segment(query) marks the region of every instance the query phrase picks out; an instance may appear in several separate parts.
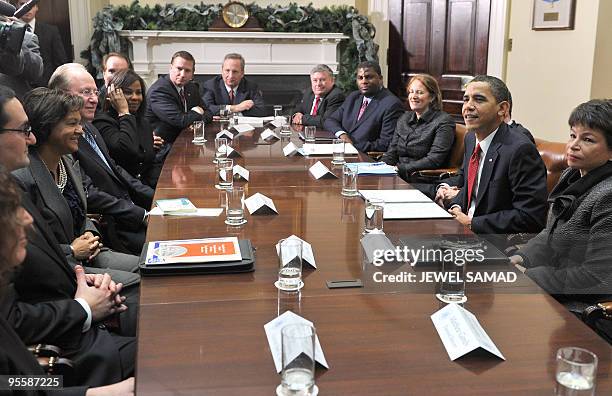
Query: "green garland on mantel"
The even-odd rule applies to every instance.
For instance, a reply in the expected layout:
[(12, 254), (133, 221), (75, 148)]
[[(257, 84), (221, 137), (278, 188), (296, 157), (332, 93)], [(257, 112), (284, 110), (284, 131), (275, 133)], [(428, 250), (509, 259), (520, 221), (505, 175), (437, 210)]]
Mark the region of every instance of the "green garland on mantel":
[[(341, 33), (348, 36), (349, 40), (343, 40), (339, 43), (340, 59), (336, 82), (339, 87), (347, 92), (356, 88), (355, 79), (355, 70), (358, 63), (365, 60), (378, 61), (378, 45), (374, 43), (375, 29), (366, 16), (360, 15), (353, 6), (335, 6), (316, 9), (312, 5), (302, 6), (292, 3), (286, 7), (276, 6), (262, 7), (254, 3), (247, 5), (251, 14), (258, 20), (264, 31), (279, 32)], [(130, 41), (119, 36), (118, 30), (164, 30), (187, 31), (206, 31), (220, 13), (224, 4), (208, 5), (201, 3), (197, 5), (168, 5), (142, 6), (135, 0), (128, 6), (107, 6), (97, 13), (93, 20), (94, 30), (88, 49), (82, 52), (81, 56), (88, 61), (90, 71), (101, 78), (101, 59), (104, 54), (114, 51), (126, 52)]]

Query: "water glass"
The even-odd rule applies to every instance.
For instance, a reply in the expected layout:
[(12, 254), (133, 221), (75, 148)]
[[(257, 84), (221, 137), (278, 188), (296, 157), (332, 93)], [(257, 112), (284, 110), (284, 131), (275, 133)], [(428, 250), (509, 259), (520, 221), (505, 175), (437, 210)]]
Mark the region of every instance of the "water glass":
[(281, 117), (282, 108), (283, 109), (281, 105), (274, 105), (273, 107), (275, 120), (277, 117)]
[(290, 124), (282, 124), (280, 132), (281, 136), (291, 136), (292, 132)]
[(316, 331), (314, 327), (308, 324), (301, 323), (287, 325), (281, 329), (282, 354), (281, 393), (285, 395), (300, 395), (307, 396), (313, 393), (315, 385), (315, 353)]
[(384, 207), (385, 203), (383, 199), (372, 198), (370, 199), (366, 199), (365, 206), (365, 222), (364, 234), (375, 233), (383, 233), (384, 217)]
[(334, 139), (333, 142), (333, 155), (331, 163), (334, 164), (338, 165), (346, 163), (345, 162), (344, 158), (345, 148), (345, 144), (344, 140), (340, 139)]
[(357, 182), (358, 172), (357, 167), (353, 168), (349, 167), (345, 164), (343, 167), (342, 182), (342, 186), (341, 195), (346, 196), (358, 196), (357, 186)]
[(239, 113), (234, 113), (232, 114), (232, 118), (233, 122), (232, 125), (238, 125), (239, 123)]
[(585, 349), (577, 347), (565, 347), (558, 350), (556, 356), (557, 367), (556, 368), (556, 380), (555, 395), (562, 396), (578, 395), (583, 396), (595, 394), (596, 376), (597, 372), (598, 358), (595, 354)]
[(221, 189), (225, 189), (229, 188), (233, 186), (233, 159), (218, 159), (217, 164), (217, 187)]
[(226, 189), (226, 218), (225, 223), (229, 225), (236, 226), (241, 225), (246, 223), (246, 220), (244, 216), (244, 187), (240, 186), (232, 186)]
[(297, 291), (304, 285), (301, 278), (302, 272), (302, 241), (294, 238), (281, 239), (278, 244), (279, 248), (278, 257), (279, 255), (279, 269), (278, 280), (275, 285), (280, 289), (287, 291)]
[(304, 129), (304, 135), (305, 143), (312, 144), (314, 144), (316, 139), (315, 140), (316, 134), (316, 127), (314, 126), (305, 126)]
[(435, 295), (439, 300), (445, 303), (463, 303), (467, 301), (467, 297), (465, 294), (465, 283), (467, 262), (465, 260), (454, 258), (442, 261), (442, 277), (439, 286), (439, 292)]
[(215, 141), (215, 155), (212, 161), (216, 164), (219, 159), (226, 159), (227, 157), (228, 145), (228, 139), (226, 138), (216, 138)]
[(192, 125), (193, 132), (194, 134), (193, 143), (199, 145), (205, 143), (204, 133), (205, 131), (204, 126), (204, 122), (202, 121), (194, 121)]
[(219, 112), (220, 116), (220, 121), (226, 121), (228, 120), (230, 115), (230, 111), (225, 107), (221, 107)]
[(295, 291), (285, 291), (278, 289), (277, 300), (277, 316), (281, 315), (287, 311), (291, 311), (297, 314), (301, 314), (301, 290)]

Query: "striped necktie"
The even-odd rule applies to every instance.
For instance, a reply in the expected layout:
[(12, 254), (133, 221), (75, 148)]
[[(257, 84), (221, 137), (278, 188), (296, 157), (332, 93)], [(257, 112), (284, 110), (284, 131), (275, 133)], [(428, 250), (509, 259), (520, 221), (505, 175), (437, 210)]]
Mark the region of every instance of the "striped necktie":
[(92, 148), (94, 151), (102, 160), (108, 168), (110, 170), (112, 169), (111, 168), (105, 157), (97, 144), (93, 135), (89, 130), (85, 129), (84, 134), (85, 135), (83, 135), (85, 139)]

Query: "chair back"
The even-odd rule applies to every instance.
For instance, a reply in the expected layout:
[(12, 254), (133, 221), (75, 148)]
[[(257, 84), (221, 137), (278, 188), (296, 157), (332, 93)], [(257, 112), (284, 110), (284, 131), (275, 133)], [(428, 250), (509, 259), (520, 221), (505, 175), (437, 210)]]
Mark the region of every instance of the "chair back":
[(449, 155), (448, 168), (460, 168), (462, 164), (464, 153), (464, 137), (467, 132), (467, 128), (462, 124), (456, 123), (455, 130), (455, 139)]
[(549, 194), (552, 189), (557, 183), (561, 174), (567, 167), (565, 143), (556, 142), (552, 142), (536, 138), (536, 146), (546, 167), (547, 173), (547, 189)]

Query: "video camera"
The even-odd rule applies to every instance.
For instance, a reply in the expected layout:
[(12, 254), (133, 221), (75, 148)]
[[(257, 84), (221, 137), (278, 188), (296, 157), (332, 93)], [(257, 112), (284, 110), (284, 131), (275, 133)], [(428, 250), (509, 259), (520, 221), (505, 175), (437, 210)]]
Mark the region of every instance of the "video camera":
[(33, 8), (40, 0), (31, 0), (17, 10), (10, 4), (1, 0), (0, 1), (0, 51), (16, 55), (20, 52), (25, 34), (26, 28), (25, 24), (2, 18), (2, 16), (6, 16), (20, 18)]

